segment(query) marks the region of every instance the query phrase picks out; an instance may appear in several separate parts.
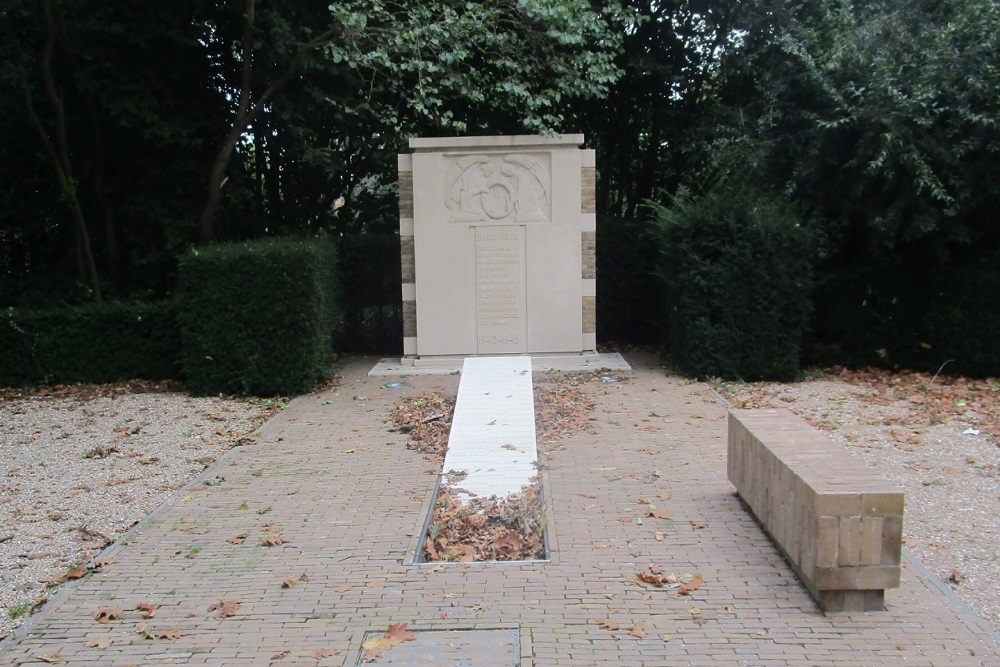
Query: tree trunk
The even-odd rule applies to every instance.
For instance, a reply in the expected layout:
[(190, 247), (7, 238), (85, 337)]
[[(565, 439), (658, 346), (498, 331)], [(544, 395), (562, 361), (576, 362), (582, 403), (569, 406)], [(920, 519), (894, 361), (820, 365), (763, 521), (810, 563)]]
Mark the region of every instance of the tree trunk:
[(55, 127), (55, 141), (48, 135), (34, 107), (30, 89), (25, 85), (26, 99), (29, 115), (39, 132), (51, 159), (62, 189), (62, 195), (68, 199), (74, 226), (78, 254), (83, 272), (90, 284), (94, 299), (99, 303), (103, 299), (97, 269), (92, 250), (89, 232), (72, 173), (72, 164), (69, 153), (65, 113), (62, 98), (56, 86), (53, 73), (53, 60), (56, 32), (52, 0), (43, 0), (47, 33), (42, 62), (41, 72), (46, 93), (53, 108)]

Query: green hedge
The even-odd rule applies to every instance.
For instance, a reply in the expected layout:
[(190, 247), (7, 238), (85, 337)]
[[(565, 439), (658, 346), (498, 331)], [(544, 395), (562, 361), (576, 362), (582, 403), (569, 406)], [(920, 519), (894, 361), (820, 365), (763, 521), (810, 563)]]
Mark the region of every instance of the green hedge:
[(120, 302), (31, 311), (10, 309), (0, 313), (0, 385), (9, 386), (70, 383), (101, 383), (135, 379), (161, 380), (179, 378), (180, 338), (173, 302), (139, 303)]
[(796, 216), (785, 204), (741, 190), (717, 187), (697, 199), (683, 192), (667, 207), (654, 207), (659, 234), (660, 259), (659, 274), (664, 285), (665, 309), (668, 323), (667, 348), (675, 363), (684, 371), (694, 375), (749, 380), (789, 380), (798, 374), (802, 333), (810, 311), (809, 294), (812, 276), (810, 237), (797, 222)]
[(190, 251), (180, 259), (179, 269), (181, 301), (178, 316), (183, 338), (183, 365), (189, 389), (195, 394), (236, 393), (261, 395), (298, 394), (309, 390), (321, 375), (332, 354), (331, 335), (336, 317), (336, 254), (333, 242), (326, 239), (265, 239), (238, 244), (224, 244)]

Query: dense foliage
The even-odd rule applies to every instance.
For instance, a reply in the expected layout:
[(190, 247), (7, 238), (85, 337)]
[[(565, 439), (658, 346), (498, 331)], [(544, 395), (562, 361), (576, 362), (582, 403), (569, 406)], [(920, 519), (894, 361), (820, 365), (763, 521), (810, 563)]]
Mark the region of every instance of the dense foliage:
[(194, 394), (234, 393), (264, 395), (301, 393), (311, 388), (324, 371), (332, 355), (331, 337), (336, 318), (336, 253), (332, 241), (323, 238), (306, 240), (266, 239), (238, 244), (220, 244), (188, 252), (180, 260), (180, 296), (178, 317), (183, 340), (182, 363), (188, 386)]
[(710, 182), (746, 185), (768, 201), (786, 200), (814, 241), (812, 312), (806, 331), (806, 360), (919, 367), (986, 374), (1000, 367), (993, 267), (1000, 265), (1000, 229), (991, 216), (1000, 205), (1000, 5), (993, 0), (891, 2), (750, 0), (527, 0), (403, 2), (399, 0), (174, 2), (148, 5), (71, 0), (7, 0), (0, 16), (0, 307), (44, 307), (122, 299), (164, 299), (176, 293), (178, 258), (195, 245), (324, 231), (345, 239), (344, 279), (359, 298), (345, 305), (337, 340), (358, 350), (398, 344), (398, 301), (386, 303), (398, 261), (388, 248), (396, 223), (395, 157), (411, 135), (583, 132), (597, 153), (599, 336), (642, 343), (659, 337), (661, 290), (648, 200), (668, 205), (683, 188), (693, 206)]
[(176, 320), (176, 306), (171, 302), (133, 303), (118, 302), (111, 304), (93, 304), (45, 310), (24, 311), (12, 308), (0, 313), (0, 386), (72, 383), (106, 383), (138, 378), (153, 380), (179, 378), (181, 337)]
[(812, 275), (810, 238), (786, 203), (761, 197), (747, 189), (717, 186), (695, 199), (682, 190), (668, 207), (656, 207), (664, 297), (663, 308), (667, 320), (668, 344), (675, 364), (690, 374), (751, 381), (794, 379), (799, 369), (801, 340), (810, 309), (809, 294)]

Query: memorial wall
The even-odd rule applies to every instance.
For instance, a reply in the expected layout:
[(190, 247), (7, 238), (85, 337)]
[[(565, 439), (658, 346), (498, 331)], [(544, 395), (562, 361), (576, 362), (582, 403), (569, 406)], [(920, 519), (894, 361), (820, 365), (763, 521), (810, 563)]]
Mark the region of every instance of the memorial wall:
[(419, 365), (444, 357), (477, 355), (522, 354), (596, 358), (595, 304), (596, 286), (595, 266), (594, 151), (580, 149), (582, 134), (551, 137), (523, 136), (410, 139), (411, 154), (399, 155), (400, 229), (403, 274), (404, 364)]

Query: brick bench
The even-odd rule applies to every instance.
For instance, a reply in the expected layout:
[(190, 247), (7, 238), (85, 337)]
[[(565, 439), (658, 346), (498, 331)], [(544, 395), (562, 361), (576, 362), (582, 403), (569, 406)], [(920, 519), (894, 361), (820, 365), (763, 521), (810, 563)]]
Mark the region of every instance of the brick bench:
[(884, 610), (884, 589), (899, 586), (904, 494), (827, 437), (787, 409), (730, 410), (728, 425), (728, 478), (824, 611)]

